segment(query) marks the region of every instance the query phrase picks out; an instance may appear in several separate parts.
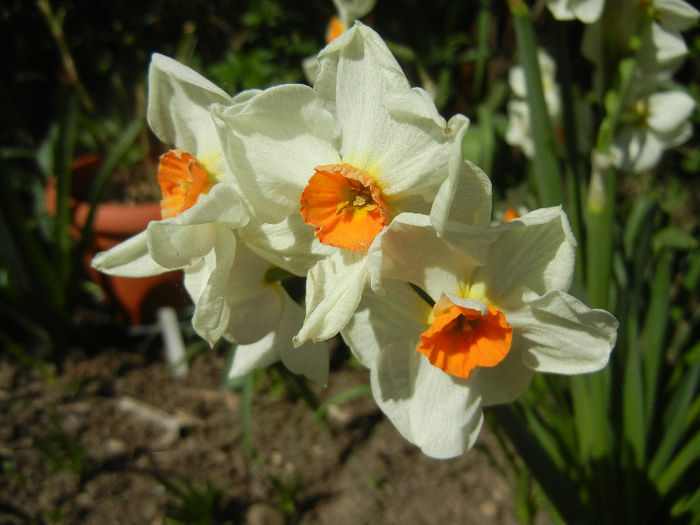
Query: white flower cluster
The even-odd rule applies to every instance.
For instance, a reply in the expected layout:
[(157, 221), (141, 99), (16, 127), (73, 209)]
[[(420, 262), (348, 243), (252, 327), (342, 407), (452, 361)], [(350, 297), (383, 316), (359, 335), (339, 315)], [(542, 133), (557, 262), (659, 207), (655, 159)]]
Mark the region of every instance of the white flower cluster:
[[(615, 138), (612, 151), (612, 162), (618, 168), (635, 173), (647, 171), (655, 167), (666, 149), (679, 145), (688, 140), (692, 134), (692, 126), (689, 121), (696, 105), (692, 97), (669, 82), (689, 52), (681, 33), (696, 24), (700, 15), (697, 9), (682, 0), (585, 0), (549, 0), (547, 4), (553, 16), (560, 21), (577, 19), (586, 24), (582, 45), (583, 55), (595, 65), (594, 83), (601, 89), (603, 71), (610, 73), (610, 57), (621, 56), (635, 34), (640, 36), (637, 65), (631, 91), (625, 103), (623, 118)], [(508, 125), (505, 136), (506, 142), (521, 149), (525, 157), (532, 158), (535, 152), (530, 122), (530, 113), (523, 69), (520, 65), (512, 67), (508, 77), (513, 97), (508, 103)], [(556, 79), (556, 64), (546, 51), (539, 49), (538, 56), (542, 85), (548, 112), (559, 146), (564, 135), (563, 117), (560, 87)], [(574, 109), (578, 128), (578, 150), (583, 153), (590, 148), (590, 112), (583, 100), (576, 100)]]
[[(328, 351), (324, 341), (340, 333), (355, 355), (371, 372), (371, 385), (377, 403), (403, 435), (430, 456), (445, 458), (458, 455), (472, 447), (483, 421), (482, 407), (512, 400), (524, 391), (536, 371), (573, 374), (595, 371), (605, 366), (616, 338), (617, 320), (606, 311), (591, 309), (566, 292), (573, 277), (575, 243), (565, 215), (559, 207), (538, 210), (491, 228), (491, 184), (485, 173), (462, 157), (461, 144), (469, 120), (461, 114), (444, 121), (426, 92), (412, 87), (382, 39), (371, 29), (358, 22), (321, 50), (315, 86), (283, 85), (231, 97), (187, 67), (161, 55), (154, 55), (150, 67), (148, 122), (158, 137), (175, 148), (162, 157), (159, 178), (164, 194), (164, 219), (150, 223), (145, 232), (94, 258), (93, 265), (103, 272), (129, 276), (151, 275), (176, 268), (184, 270), (186, 287), (195, 302), (193, 328), (212, 345), (222, 337), (238, 344), (231, 374), (240, 375), (280, 359), (289, 369), (325, 384), (328, 378)], [(302, 307), (287, 294), (276, 277), (280, 269), (306, 279), (306, 296)]]
[[(641, 25), (641, 39), (634, 81), (626, 101), (622, 122), (614, 140), (612, 152), (613, 165), (623, 170), (638, 173), (651, 170), (658, 164), (664, 151), (688, 141), (692, 134), (692, 125), (689, 121), (697, 103), (689, 94), (673, 85), (671, 79), (682, 64), (688, 52), (682, 33), (695, 25), (700, 17), (700, 12), (694, 7), (682, 0), (652, 0), (635, 2), (611, 2), (615, 10), (606, 14), (596, 23), (587, 27), (583, 41), (583, 52), (600, 70), (604, 65), (604, 58), (612, 33), (615, 41), (625, 46)], [(615, 20), (614, 27), (610, 27), (610, 19)]]

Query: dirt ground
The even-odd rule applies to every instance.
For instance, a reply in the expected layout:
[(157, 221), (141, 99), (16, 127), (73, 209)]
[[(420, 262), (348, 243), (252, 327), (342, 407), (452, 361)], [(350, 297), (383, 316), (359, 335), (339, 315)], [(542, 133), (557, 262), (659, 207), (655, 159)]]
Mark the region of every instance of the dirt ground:
[[(69, 355), (53, 379), (8, 357), (0, 358), (0, 461), (0, 524), (41, 523), (92, 524), (231, 523), (256, 525), (295, 524), (516, 524), (511, 485), (490, 462), (488, 454), (478, 448), (455, 460), (439, 461), (427, 457), (403, 439), (367, 395), (333, 407), (325, 423), (274, 374), (262, 373), (256, 377), (252, 418), (252, 453), (247, 452), (241, 429), (241, 413), (245, 408), (241, 391), (222, 389), (223, 350), (202, 350), (191, 360), (186, 377), (174, 378), (160, 356), (159, 341), (140, 351), (136, 340), (87, 354), (78, 350)], [(313, 389), (321, 400), (368, 381), (367, 371), (344, 360), (332, 372), (328, 389)], [(480, 446), (493, 444), (493, 436), (486, 430), (480, 438)]]

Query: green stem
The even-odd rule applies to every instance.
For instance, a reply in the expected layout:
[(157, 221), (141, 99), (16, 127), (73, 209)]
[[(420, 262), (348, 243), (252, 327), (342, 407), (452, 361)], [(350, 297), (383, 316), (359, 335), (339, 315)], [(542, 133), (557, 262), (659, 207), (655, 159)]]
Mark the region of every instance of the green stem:
[(535, 170), (531, 171), (539, 198), (540, 204), (544, 206), (554, 206), (562, 203), (561, 173), (556, 154), (555, 139), (544, 95), (537, 53), (537, 48), (534, 30), (528, 6), (521, 0), (509, 0), (508, 4), (512, 15), (516, 34), (517, 45), (525, 75), (528, 101), (535, 152), (533, 160)]
[(65, 73), (70, 82), (74, 87), (79, 96), (84, 109), (90, 113), (95, 113), (95, 105), (81, 81), (71, 53), (64, 36), (63, 29), (63, 23), (65, 16), (65, 9), (61, 9), (55, 14), (49, 0), (38, 0), (37, 5), (40, 11), (43, 15), (49, 27), (52, 36), (58, 48)]

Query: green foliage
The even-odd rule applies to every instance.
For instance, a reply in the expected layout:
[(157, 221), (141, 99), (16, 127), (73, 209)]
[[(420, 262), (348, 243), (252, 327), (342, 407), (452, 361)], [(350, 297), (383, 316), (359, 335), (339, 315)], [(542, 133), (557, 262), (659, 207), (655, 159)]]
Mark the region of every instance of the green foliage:
[[(610, 309), (620, 321), (618, 340), (608, 367), (597, 373), (565, 379), (537, 375), (530, 390), (517, 404), (490, 409), (498, 425), (509, 437), (557, 511), (566, 523), (667, 523), (700, 521), (697, 478), (693, 473), (700, 455), (700, 427), (698, 423), (700, 352), (697, 345), (699, 264), (697, 202), (690, 180), (678, 174), (693, 169), (700, 148), (696, 139), (678, 155), (667, 155), (655, 173), (635, 174), (613, 169), (607, 160), (620, 123), (622, 112), (635, 77), (637, 43), (633, 34), (629, 44), (620, 45), (619, 55), (607, 57), (610, 70), (601, 76), (607, 80), (599, 106), (600, 115), (596, 152), (591, 160), (579, 159), (571, 149), (559, 159), (570, 190), (563, 201), (576, 231), (575, 217), (580, 208), (584, 219), (578, 233), (580, 254), (588, 263), (577, 272), (578, 282), (573, 286), (591, 306)], [(532, 24), (525, 5), (515, 0), (510, 4), (516, 24)], [(527, 77), (539, 81), (535, 61), (523, 61)], [(532, 54), (533, 39), (519, 39), (519, 54)], [(540, 205), (549, 202), (542, 183), (534, 182)], [(590, 179), (585, 177), (581, 164), (591, 171)], [(534, 114), (538, 101), (529, 100)], [(542, 166), (534, 169), (542, 176)], [(539, 132), (533, 127), (536, 142)]]
[(63, 427), (59, 417), (56, 413), (51, 413), (50, 422), (44, 437), (35, 441), (34, 446), (41, 452), (44, 457), (46, 468), (49, 472), (59, 472), (63, 471), (70, 472), (82, 476), (85, 461), (86, 451), (75, 438), (66, 432)]
[(220, 505), (222, 500), (223, 492), (208, 480), (201, 483), (195, 483), (184, 480), (169, 481), (161, 477), (160, 481), (166, 489), (170, 497), (165, 507), (165, 523), (171, 524), (194, 525), (208, 525), (220, 523)]

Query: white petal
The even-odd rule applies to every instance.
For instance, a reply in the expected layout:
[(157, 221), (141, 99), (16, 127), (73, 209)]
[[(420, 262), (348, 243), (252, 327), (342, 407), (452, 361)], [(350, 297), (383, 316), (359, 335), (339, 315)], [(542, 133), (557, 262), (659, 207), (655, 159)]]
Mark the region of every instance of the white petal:
[(275, 344), (275, 332), (271, 332), (263, 338), (253, 343), (246, 345), (238, 345), (235, 350), (234, 356), (228, 374), (229, 379), (241, 377), (254, 370), (267, 367), (279, 360), (279, 352)]
[(340, 19), (344, 25), (348, 26), (353, 23), (353, 21), (362, 17), (371, 11), (377, 0), (333, 0), (337, 10)]
[(350, 319), (359, 303), (363, 291), (368, 280), (368, 273), (364, 253), (348, 253), (338, 250), (335, 254), (318, 262), (308, 273), (306, 284), (306, 317), (302, 327), (294, 338), (294, 345), (298, 346), (310, 339), (317, 341), (328, 339), (343, 329)]
[(654, 0), (653, 6), (658, 18), (660, 24), (665, 28), (671, 31), (678, 32), (686, 31), (696, 24), (700, 16), (700, 12), (694, 7), (682, 0)]
[[(360, 22), (356, 22), (354, 26), (340, 35), (321, 51), (318, 56), (320, 68), (314, 88), (328, 104), (330, 108), (335, 108), (336, 102), (336, 97), (341, 98), (346, 95), (338, 92), (351, 89), (357, 85), (362, 85), (365, 81), (384, 84), (388, 91), (403, 91), (410, 87), (406, 78), (401, 68), (379, 35), (371, 29)], [(342, 74), (340, 71), (348, 62), (357, 61), (366, 56), (368, 60), (363, 64), (358, 64), (353, 67), (362, 75), (354, 81), (350, 76), (351, 85), (343, 86), (337, 86), (339, 78)]]
[(303, 309), (285, 294), (283, 312), (278, 326), (259, 340), (247, 345), (238, 345), (235, 351), (232, 364), (227, 377), (232, 378), (243, 376), (253, 370), (266, 367), (281, 359), (284, 365), (292, 372), (303, 375), (323, 385), (327, 384), (329, 361), (328, 346), (324, 343), (307, 343), (294, 350), (290, 340), (303, 321)]
[(647, 121), (649, 126), (654, 130), (661, 133), (668, 133), (677, 129), (691, 117), (696, 105), (695, 101), (691, 96), (686, 93), (678, 91), (669, 91), (652, 94), (649, 98), (649, 115)]
[(479, 367), (472, 371), (469, 379), (471, 388), (482, 396), (482, 403), (483, 407), (511, 402), (521, 395), (528, 387), (534, 375), (534, 370), (526, 366), (523, 361), (523, 348), (513, 345), (504, 360), (495, 367)]
[(613, 161), (615, 166), (623, 170), (639, 173), (652, 169), (659, 161), (663, 152), (663, 145), (647, 130), (624, 128), (615, 136), (612, 147)]
[[(436, 130), (443, 130), (447, 127), (447, 123), (438, 111), (432, 98), (424, 89), (418, 88), (411, 88), (410, 90), (386, 94), (384, 98), (384, 104), (394, 118), (400, 121), (413, 121), (424, 120), (427, 126)], [(467, 125), (469, 120), (465, 120), (462, 125)]]
[(351, 320), (342, 331), (342, 335), (354, 354), (363, 365), (370, 367), (380, 350), (395, 341), (404, 340), (415, 342), (419, 341), (421, 333), (429, 327), (428, 319), (431, 313), (431, 306), (418, 295), (406, 282), (396, 281), (385, 281), (384, 286), (385, 293), (380, 295), (366, 289), (361, 301)]
[(296, 275), (305, 275), (310, 268), (322, 258), (330, 255), (335, 252), (336, 248), (322, 244), (314, 238), (314, 228), (304, 222), (300, 214), (294, 213), (282, 221), (275, 224), (264, 224), (250, 223), (239, 232), (240, 238), (265, 259), (278, 266), (287, 270)]
[(444, 459), (461, 455), (472, 447), (479, 433), (483, 420), (480, 398), (468, 385), (466, 381), (456, 379), (430, 364), (427, 358), (408, 343), (395, 343), (382, 349), (371, 372), (371, 382), (374, 396), (379, 406), (406, 439), (419, 446), (427, 456)]
[(301, 85), (281, 85), (264, 91), (245, 103), (227, 108), (217, 106), (212, 109), (220, 136), (225, 158), (233, 173), (240, 190), (258, 218), (263, 222), (277, 223), (292, 213), (298, 213), (300, 195), (317, 166), (341, 161), (336, 146), (337, 131), (332, 115), (322, 106), (322, 102), (310, 87)]
[(606, 366), (611, 351), (616, 341), (618, 322), (611, 314), (603, 310), (591, 309), (572, 296), (556, 289), (537, 299), (527, 302), (525, 308), (518, 311), (506, 313), (506, 319), (514, 328), (514, 345), (522, 345), (524, 363), (534, 370), (564, 374), (576, 374), (596, 371)]
[(143, 277), (161, 274), (174, 268), (164, 267), (154, 261), (148, 251), (146, 239), (146, 230), (108, 250), (96, 254), (91, 264), (95, 269), (107, 274), (128, 277)]
[(319, 68), (318, 60), (316, 55), (312, 55), (307, 57), (302, 60), (302, 69), (308, 83), (312, 85), (315, 81), (318, 74)]
[(265, 275), (271, 264), (257, 255), (244, 244), (239, 242), (236, 247), (234, 263), (227, 277), (227, 281), (223, 295), (227, 301), (230, 312), (228, 324), (225, 333), (226, 337), (241, 344), (248, 344), (258, 340), (268, 333), (277, 329), (282, 315), (283, 304), (287, 295), (280, 283), (265, 283)]
[(444, 165), (447, 158), (444, 152), (445, 145), (450, 139), (450, 132), (424, 90), (411, 90), (403, 73), (381, 38), (372, 29), (358, 23), (323, 50), (319, 56), (321, 70), (315, 88), (329, 103), (329, 107), (335, 107), (342, 137), (341, 153), (343, 161), (371, 174), (382, 188), (383, 193), (389, 196), (404, 193), (420, 193), (432, 186), (437, 186), (444, 176)]
[(599, 19), (604, 7), (604, 0), (572, 0), (572, 7), (577, 19), (586, 24), (591, 24)]
[(424, 215), (404, 213), (398, 216), (377, 237), (368, 252), (367, 262), (373, 289), (380, 290), (382, 278), (395, 279), (411, 282), (425, 291), (436, 300), (444, 290), (457, 290), (462, 282), (466, 280), (474, 267), (485, 263), (490, 245), (496, 238), (496, 232), (473, 228), (459, 224), (452, 224), (440, 239), (430, 223), (430, 218)]
[(174, 145), (189, 152), (198, 158), (202, 153), (220, 149), (219, 142), (208, 108), (213, 103), (227, 105), (232, 103), (231, 97), (215, 85), (191, 69), (168, 57), (153, 53), (149, 71), (149, 88), (147, 118), (151, 128), (161, 141)]
[(684, 143), (692, 137), (693, 133), (693, 125), (691, 121), (687, 121), (681, 125), (678, 129), (672, 131), (666, 134), (657, 133), (656, 135), (666, 149), (674, 147)]
[(328, 380), (329, 368), (329, 350), (326, 342), (313, 343), (308, 341), (295, 349), (292, 343), (292, 338), (301, 326), (304, 320), (304, 309), (285, 294), (282, 316), (277, 332), (276, 345), (278, 346), (282, 362), (292, 373), (302, 374), (314, 381), (325, 386)]
[(441, 185), (433, 202), (430, 212), (431, 221), (439, 235), (443, 235), (450, 222), (479, 227), (487, 227), (490, 221), (492, 200), (491, 183), (487, 175), (474, 164), (462, 158), (461, 140), (453, 146), (448, 165), (448, 175), (446, 179)]
[(508, 73), (508, 80), (510, 87), (513, 92), (514, 96), (524, 99), (527, 95), (527, 90), (523, 66), (517, 65), (512, 67), (511, 67)]
[(510, 100), (507, 105), (508, 120), (508, 124), (505, 135), (505, 140), (509, 145), (520, 147), (526, 157), (531, 158), (534, 156), (534, 144), (530, 122), (530, 114), (527, 102), (518, 100)]
[(216, 264), (216, 258), (213, 251), (205, 256), (194, 261), (184, 272), (184, 285), (194, 304), (197, 304), (206, 287), (209, 277), (213, 271)]
[(233, 186), (227, 183), (219, 183), (214, 185), (208, 194), (201, 194), (195, 205), (172, 218), (164, 220), (176, 224), (200, 224), (210, 222), (215, 222), (227, 226), (232, 229), (237, 229), (247, 224), (249, 220), (248, 213)]
[(509, 301), (520, 296), (518, 292), (523, 286), (541, 295), (552, 289), (568, 289), (573, 275), (576, 243), (565, 215), (560, 206), (533, 211), (519, 218), (493, 228), (499, 235), (498, 239), (491, 245), (486, 265), (475, 268), (471, 280), (472, 284), (484, 283), (489, 300), (500, 307), (506, 307)]
[[(149, 226), (146, 233), (150, 253), (154, 260), (163, 266), (169, 268), (182, 268), (194, 263), (198, 259), (208, 254), (213, 248), (216, 242), (217, 228), (215, 223), (209, 223), (189, 225), (180, 225), (165, 221), (154, 221)], [(235, 251), (235, 238), (234, 236), (231, 252)]]
[(232, 231), (218, 224), (200, 225), (211, 228), (210, 234), (213, 238), (213, 248), (215, 263), (206, 285), (195, 306), (192, 322), (195, 331), (213, 346), (225, 333), (229, 325), (231, 310), (230, 303), (227, 293), (227, 287), (236, 249), (236, 239)]
[(673, 72), (682, 62), (688, 51), (683, 37), (678, 33), (667, 30), (658, 24), (654, 23), (642, 34), (642, 44), (639, 54), (638, 62), (640, 72), (642, 76), (655, 75), (666, 72)]

